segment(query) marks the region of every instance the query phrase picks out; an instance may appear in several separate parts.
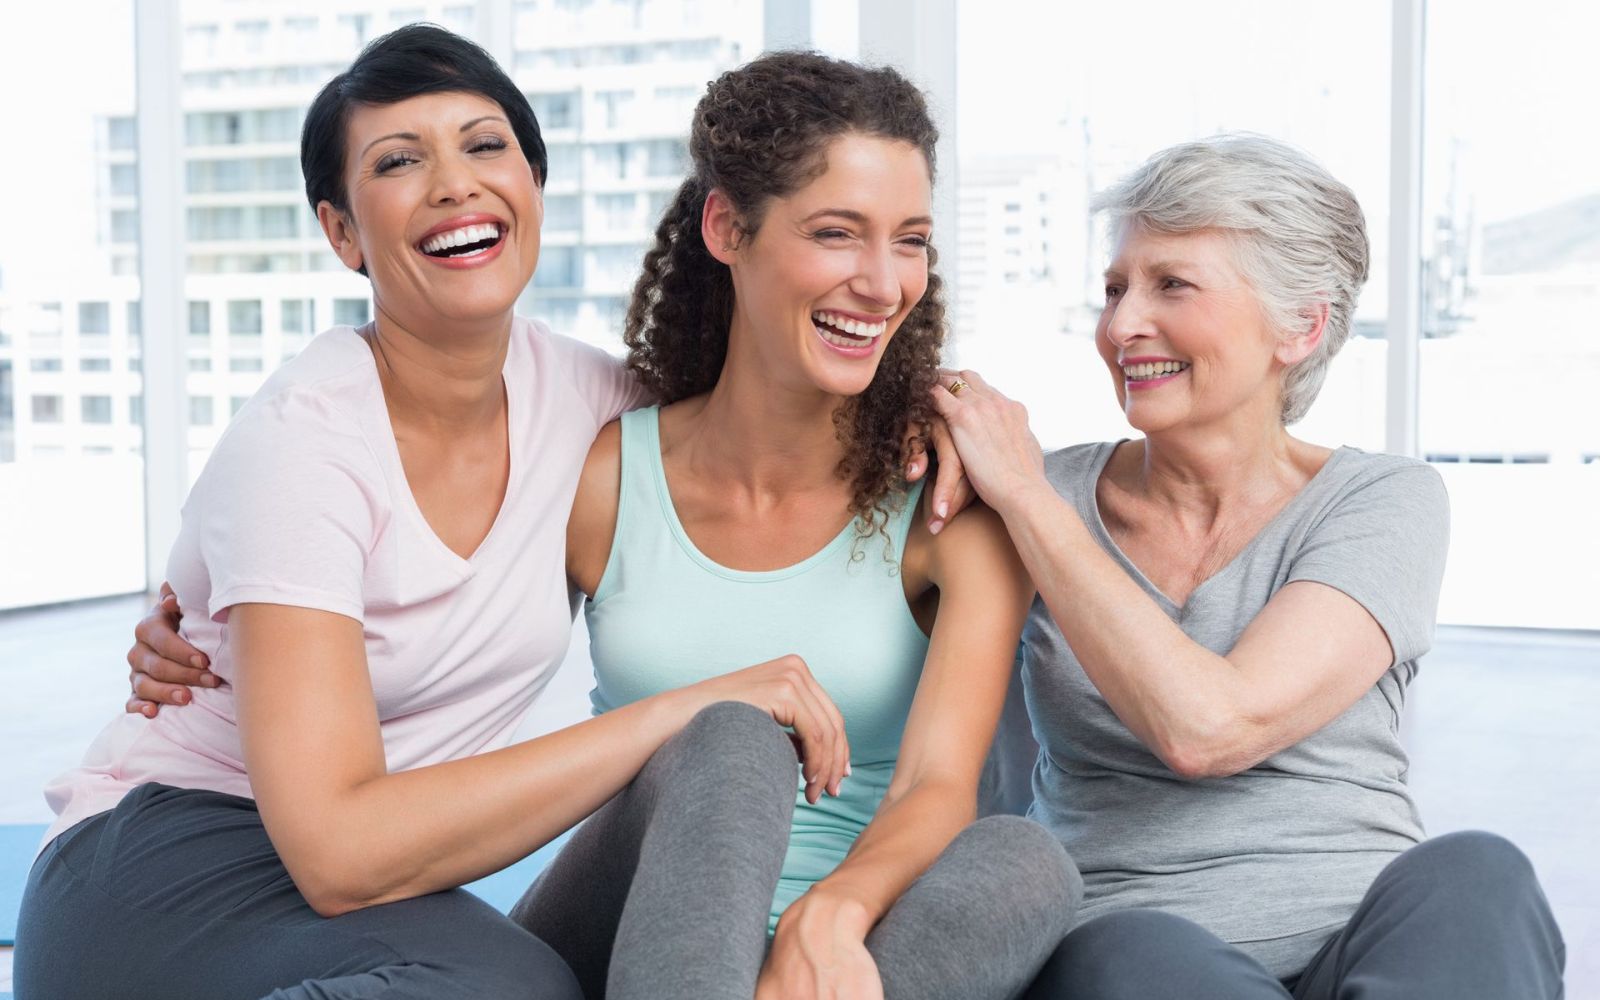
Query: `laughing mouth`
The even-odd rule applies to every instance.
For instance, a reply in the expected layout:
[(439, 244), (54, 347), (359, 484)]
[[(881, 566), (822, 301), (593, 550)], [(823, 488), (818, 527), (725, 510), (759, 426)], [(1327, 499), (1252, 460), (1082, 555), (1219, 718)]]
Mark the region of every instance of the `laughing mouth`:
[(827, 341), (838, 346), (856, 348), (868, 345), (884, 334), (887, 328), (887, 319), (871, 322), (863, 322), (826, 309), (812, 312), (811, 319), (818, 333)]
[(435, 235), (419, 244), (418, 249), (423, 253), (434, 258), (449, 259), (472, 257), (488, 251), (501, 242), (505, 234), (505, 227), (498, 223), (487, 223), (470, 225)]

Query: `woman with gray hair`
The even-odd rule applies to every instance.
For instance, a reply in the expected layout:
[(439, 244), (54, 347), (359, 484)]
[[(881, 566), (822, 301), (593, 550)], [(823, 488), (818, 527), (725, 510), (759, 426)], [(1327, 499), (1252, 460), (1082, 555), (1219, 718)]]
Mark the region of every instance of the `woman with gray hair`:
[(971, 372), (949, 373), (933, 391), (977, 491), (1004, 519), (1040, 591), (1024, 637), (1024, 684), (1039, 751), (1031, 815), (1057, 834), (1081, 867), (1087, 890), (1076, 924), (1034, 984), (1031, 998), (1260, 998), (1353, 996), (1377, 998), (1559, 997), (1565, 948), (1529, 862), (1509, 841), (1476, 831), (1427, 840), (1405, 781), (1408, 763), (1397, 733), (1403, 694), (1431, 640), (1448, 538), (1448, 502), (1439, 476), (1422, 461), (1300, 441), (1287, 428), (1307, 411), (1348, 331), (1369, 258), (1363, 215), (1352, 193), (1301, 152), (1262, 136), (1222, 136), (1161, 151), (1096, 203), (1109, 216), (1114, 247), (1096, 340), (1129, 423), (1142, 437), (1041, 453), (1022, 409)]

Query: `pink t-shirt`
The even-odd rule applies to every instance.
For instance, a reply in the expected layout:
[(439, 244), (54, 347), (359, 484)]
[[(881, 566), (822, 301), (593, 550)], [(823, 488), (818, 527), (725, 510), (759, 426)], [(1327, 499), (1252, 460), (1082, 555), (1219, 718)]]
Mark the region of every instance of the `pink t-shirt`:
[(47, 785), (46, 798), (58, 815), (45, 840), (114, 805), (132, 788), (147, 781), (251, 796), (236, 720), (227, 620), (232, 604), (261, 602), (326, 610), (361, 620), (388, 768), (392, 772), (445, 762), (504, 746), (565, 655), (573, 610), (564, 571), (565, 526), (585, 456), (600, 427), (644, 400), (641, 391), (611, 356), (519, 317), (514, 324), (504, 369), (511, 461), (506, 496), (494, 526), (470, 559), (458, 557), (430, 530), (407, 485), (370, 347), (349, 327), (325, 331), (271, 377), (232, 421), (190, 492), (167, 571), (184, 613), (182, 635), (209, 656), (222, 687), (195, 690), (191, 705), (164, 708), (155, 720), (124, 714), (100, 733), (80, 765)]

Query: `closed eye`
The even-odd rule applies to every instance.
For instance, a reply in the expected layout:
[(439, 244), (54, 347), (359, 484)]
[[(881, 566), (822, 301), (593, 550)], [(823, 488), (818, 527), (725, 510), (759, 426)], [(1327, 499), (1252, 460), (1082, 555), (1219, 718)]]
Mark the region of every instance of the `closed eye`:
[(381, 174), (396, 168), (414, 163), (420, 162), (418, 158), (407, 152), (394, 152), (385, 155), (378, 160), (374, 167), (374, 172)]

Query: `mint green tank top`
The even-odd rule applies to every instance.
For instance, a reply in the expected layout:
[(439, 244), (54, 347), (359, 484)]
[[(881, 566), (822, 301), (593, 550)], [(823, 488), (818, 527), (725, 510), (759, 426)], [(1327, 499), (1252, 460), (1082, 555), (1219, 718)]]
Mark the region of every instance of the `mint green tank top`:
[(915, 484), (902, 507), (890, 515), (886, 533), (862, 537), (853, 522), (822, 549), (797, 564), (773, 571), (749, 572), (723, 567), (699, 551), (683, 528), (670, 498), (662, 464), (657, 407), (626, 412), (622, 418), (620, 499), (615, 536), (604, 574), (585, 610), (596, 684), (590, 696), (596, 713), (788, 654), (800, 655), (844, 716), (853, 774), (843, 781), (839, 798), (824, 795), (814, 807), (805, 801), (797, 769), (796, 807), (785, 861), (771, 910), (769, 934), (785, 908), (838, 865), (874, 813), (888, 786), (929, 643), (908, 608), (898, 568), (922, 483)]

